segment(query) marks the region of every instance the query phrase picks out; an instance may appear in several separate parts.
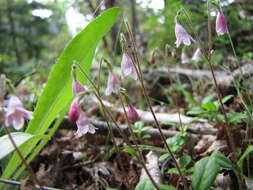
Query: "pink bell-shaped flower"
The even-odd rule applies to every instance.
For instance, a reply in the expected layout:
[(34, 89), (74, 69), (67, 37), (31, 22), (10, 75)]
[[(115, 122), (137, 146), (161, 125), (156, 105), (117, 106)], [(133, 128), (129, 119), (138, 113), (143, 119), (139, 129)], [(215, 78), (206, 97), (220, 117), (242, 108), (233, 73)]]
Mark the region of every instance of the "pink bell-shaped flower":
[(189, 63), (190, 60), (188, 56), (185, 51), (182, 51), (181, 56), (181, 63), (184, 64)]
[(199, 62), (201, 60), (201, 56), (202, 54), (200, 48), (199, 49), (198, 47), (194, 53), (193, 58), (192, 56), (192, 61), (197, 62)]
[(219, 10), (219, 11), (216, 18), (216, 31), (218, 35), (223, 35), (228, 33), (227, 22), (225, 17), (222, 11), (223, 10)]
[(191, 45), (191, 41), (195, 42), (193, 41), (195, 41), (186, 31), (178, 22), (176, 22), (175, 29), (176, 43), (175, 41), (176, 47), (179, 47), (181, 43), (182, 43), (187, 46)]
[(76, 95), (80, 93), (85, 91), (86, 90), (85, 87), (76, 80), (74, 79), (72, 82), (72, 92), (75, 96)]
[(78, 104), (78, 100), (76, 97), (72, 102), (72, 103), (68, 112), (68, 116), (69, 118), (72, 122), (76, 122), (78, 119), (81, 113), (81, 110)]
[(32, 112), (29, 111), (24, 108), (22, 103), (17, 96), (13, 95), (10, 95), (10, 97), (7, 103), (7, 112), (5, 116), (5, 125), (8, 126), (12, 125), (15, 130), (19, 130), (23, 127), (24, 123), (24, 119), (26, 119), (30, 120), (34, 117), (32, 117)]
[(107, 87), (105, 91), (105, 95), (108, 96), (113, 92), (116, 93), (120, 85), (119, 81), (115, 75), (112, 71), (110, 71), (107, 83)]
[(130, 121), (134, 122), (138, 120), (139, 120), (139, 116), (135, 108), (131, 105), (129, 105), (128, 108), (127, 115)]
[(77, 124), (77, 128), (78, 128), (75, 134), (76, 135), (79, 137), (84, 135), (88, 133), (94, 134), (96, 129), (98, 129), (92, 125), (89, 121), (88, 119), (82, 111), (76, 123)]
[(124, 53), (122, 58), (121, 65), (121, 72), (123, 77), (124, 77), (128, 76), (134, 79), (135, 80), (137, 80), (137, 72), (135, 67), (134, 64), (129, 56), (125, 53)]

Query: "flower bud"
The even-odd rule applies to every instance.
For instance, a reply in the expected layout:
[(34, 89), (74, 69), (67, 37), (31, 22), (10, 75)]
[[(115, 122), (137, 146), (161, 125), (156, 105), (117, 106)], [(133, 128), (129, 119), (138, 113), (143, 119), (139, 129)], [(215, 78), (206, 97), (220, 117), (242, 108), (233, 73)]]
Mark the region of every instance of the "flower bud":
[(139, 120), (139, 116), (135, 108), (131, 105), (129, 105), (127, 115), (130, 121), (134, 122), (138, 120)]
[(172, 50), (171, 54), (172, 58), (176, 59), (177, 56), (175, 48), (174, 50)]
[(72, 122), (76, 122), (78, 119), (80, 115), (81, 111), (81, 110), (78, 104), (78, 99), (74, 99), (72, 103), (68, 112), (68, 116), (69, 118)]

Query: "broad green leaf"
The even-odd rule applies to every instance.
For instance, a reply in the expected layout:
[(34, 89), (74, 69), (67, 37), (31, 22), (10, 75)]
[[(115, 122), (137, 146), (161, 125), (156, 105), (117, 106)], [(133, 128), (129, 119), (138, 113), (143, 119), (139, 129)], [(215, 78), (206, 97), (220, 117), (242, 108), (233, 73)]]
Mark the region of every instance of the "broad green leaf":
[[(99, 16), (95, 19), (81, 31), (78, 35), (74, 37), (71, 41), (66, 47), (51, 71), (49, 75), (47, 83), (39, 99), (33, 114), (34, 118), (29, 124), (26, 132), (32, 134), (44, 134), (48, 129), (55, 118), (63, 109), (65, 107), (70, 104), (72, 98), (71, 87), (71, 68), (74, 61), (78, 62), (84, 70), (88, 73), (93, 59), (97, 44), (102, 38), (109, 30), (115, 22), (119, 13), (119, 8), (111, 8), (106, 11)], [(9, 162), (1, 178), (9, 178), (13, 173), (17, 167), (20, 163), (20, 160), (15, 153), (12, 158)], [(34, 142), (29, 144), (21, 150), (24, 156), (27, 156), (35, 146)], [(87, 82), (82, 78), (81, 82), (84, 84)], [(80, 73), (78, 73), (78, 78), (81, 79)]]
[(215, 159), (215, 157), (205, 157), (197, 162), (195, 165), (192, 180), (192, 185), (194, 190), (207, 190), (213, 183), (220, 169), (220, 167), (217, 163)]
[(231, 169), (233, 168), (233, 164), (232, 164), (231, 160), (229, 160), (226, 156), (219, 152), (215, 152), (213, 153), (212, 153), (211, 157), (214, 157), (217, 163), (222, 168), (226, 168)]
[[(41, 136), (32, 135), (28, 133), (18, 132), (13, 132), (12, 134), (11, 132), (11, 137), (12, 137), (14, 141), (17, 146), (18, 147), (19, 147), (23, 144), (28, 141), (34, 140), (36, 138), (41, 138)], [(0, 145), (1, 149), (0, 154), (0, 159), (4, 158), (4, 157), (10, 153), (15, 150), (15, 149), (12, 144), (8, 136), (9, 135), (5, 135), (1, 137), (0, 138)]]
[(253, 145), (250, 145), (250, 147), (249, 145), (243, 154), (240, 158), (238, 162), (237, 161), (238, 168), (239, 166), (242, 170), (243, 168), (243, 162), (246, 156), (252, 152), (253, 152)]

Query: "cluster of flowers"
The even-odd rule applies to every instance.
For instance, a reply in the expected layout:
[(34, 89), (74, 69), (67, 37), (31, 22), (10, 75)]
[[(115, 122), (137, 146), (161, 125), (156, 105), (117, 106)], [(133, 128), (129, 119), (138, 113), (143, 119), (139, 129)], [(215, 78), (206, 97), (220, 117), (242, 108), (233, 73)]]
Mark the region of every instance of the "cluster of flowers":
[[(69, 110), (68, 114), (69, 118), (71, 121), (76, 123), (78, 129), (77, 130), (76, 135), (80, 137), (87, 133), (89, 133), (94, 134), (96, 129), (89, 121), (82, 110), (79, 105), (79, 100), (78, 95), (81, 93), (85, 92), (86, 88), (80, 84), (77, 80), (73, 80), (72, 87), (72, 91), (75, 98), (74, 98)], [(129, 76), (130, 77), (135, 80), (137, 80), (137, 72), (135, 67), (134, 64), (129, 56), (125, 53), (124, 52), (121, 63), (121, 68), (122, 76), (125, 77)], [(112, 70), (110, 70), (108, 79), (107, 83), (107, 87), (105, 91), (105, 95), (108, 96), (113, 93), (117, 93), (120, 87), (120, 82)], [(130, 106), (129, 104), (127, 113), (128, 118), (132, 121), (136, 121), (139, 117), (137, 112), (135, 108), (131, 105)]]
[[(176, 19), (175, 29), (176, 43), (175, 41), (176, 47), (179, 47), (181, 43), (182, 43), (187, 46), (191, 45), (192, 44), (190, 43), (195, 41), (186, 31), (183, 27), (183, 26), (179, 24), (177, 20)], [(217, 15), (216, 20), (216, 31), (217, 35), (223, 35), (228, 33), (228, 31), (226, 19), (221, 9), (220, 9)], [(193, 55), (192, 60), (196, 62), (199, 62), (201, 58), (201, 52), (200, 48), (197, 48)], [(181, 59), (183, 64), (188, 63), (190, 60), (186, 53), (183, 51), (181, 55)]]

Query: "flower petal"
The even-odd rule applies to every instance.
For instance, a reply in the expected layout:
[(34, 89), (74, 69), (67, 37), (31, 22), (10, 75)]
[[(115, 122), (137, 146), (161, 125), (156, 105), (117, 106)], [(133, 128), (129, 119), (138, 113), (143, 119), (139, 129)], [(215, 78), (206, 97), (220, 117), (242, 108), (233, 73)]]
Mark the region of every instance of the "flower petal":
[(17, 112), (26, 119), (30, 120), (34, 119), (33, 118), (32, 112), (27, 110), (23, 108), (16, 108), (16, 112)]
[(24, 123), (24, 119), (19, 113), (15, 113), (13, 116), (12, 123), (13, 127), (15, 130), (19, 130), (23, 127)]

